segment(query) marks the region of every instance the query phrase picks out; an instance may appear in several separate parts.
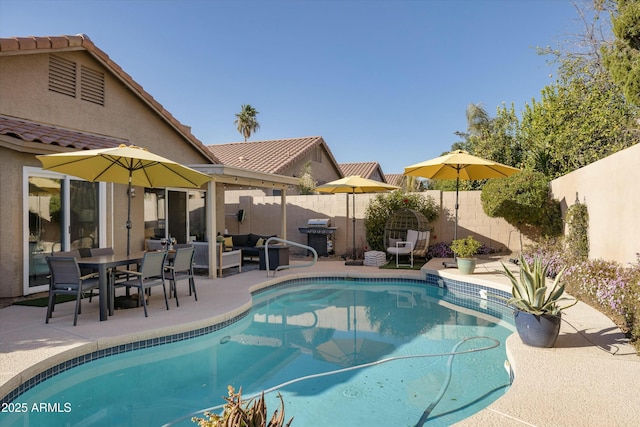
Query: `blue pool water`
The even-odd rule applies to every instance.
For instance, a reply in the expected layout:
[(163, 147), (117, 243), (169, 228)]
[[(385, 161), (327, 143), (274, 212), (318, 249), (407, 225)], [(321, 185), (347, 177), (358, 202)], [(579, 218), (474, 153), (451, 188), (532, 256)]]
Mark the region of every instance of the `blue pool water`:
[(510, 324), (500, 319), (501, 307), (471, 295), (465, 296), (416, 281), (369, 281), (322, 279), (303, 283), (279, 286), (255, 295), (253, 309), (237, 322), (220, 330), (195, 338), (105, 357), (62, 372), (23, 393), (13, 401), (13, 409), (23, 408), (27, 411), (0, 414), (0, 426), (159, 426), (163, 425), (196, 426), (189, 419), (203, 410), (223, 404), (228, 385), (242, 390), (245, 397), (267, 390), (274, 389), (265, 396), (269, 415), (279, 406), (278, 393), (284, 398), (286, 418), (294, 417), (292, 426), (342, 426), (365, 425), (400, 426), (446, 426), (472, 415), (502, 396), (510, 385), (510, 376), (504, 368), (505, 356), (504, 340), (514, 331)]

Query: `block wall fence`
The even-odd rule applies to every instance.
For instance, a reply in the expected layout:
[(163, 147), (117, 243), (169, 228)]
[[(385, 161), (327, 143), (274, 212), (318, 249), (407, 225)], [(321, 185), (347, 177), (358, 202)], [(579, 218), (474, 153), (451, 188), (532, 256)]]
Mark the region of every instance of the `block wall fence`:
[[(307, 244), (307, 235), (300, 233), (298, 227), (305, 227), (310, 218), (330, 218), (332, 227), (338, 227), (334, 236), (334, 247), (336, 254), (350, 253), (352, 245), (353, 201), (353, 194), (321, 194), (323, 195), (287, 196), (287, 239), (298, 243)], [(470, 235), (489, 246), (504, 251), (519, 251), (520, 244), (518, 231), (502, 219), (490, 218), (483, 212), (480, 202), (480, 191), (459, 192), (458, 237)], [(226, 196), (225, 206), (228, 214), (225, 223), (229, 233), (280, 234), (280, 196), (244, 196), (231, 193)], [(426, 197), (432, 197), (440, 209), (440, 217), (431, 226), (430, 245), (441, 241), (450, 242), (454, 237), (455, 213), (455, 192), (428, 191), (422, 194)], [(369, 249), (365, 237), (364, 217), (367, 205), (377, 194), (355, 194), (356, 248), (359, 253)], [(231, 214), (240, 209), (245, 209), (246, 219), (240, 224)]]
[[(589, 216), (590, 259), (600, 258), (625, 263), (636, 261), (636, 255), (640, 250), (640, 143), (636, 145), (555, 180), (551, 184), (552, 194), (561, 204), (564, 217), (569, 206), (575, 203), (576, 197), (588, 206)], [(307, 236), (299, 232), (298, 227), (304, 227), (310, 218), (330, 218), (333, 226), (338, 227), (334, 241), (336, 254), (346, 253), (351, 250), (352, 240), (351, 230), (353, 213), (351, 194), (324, 194), (304, 196), (287, 196), (287, 239), (306, 245)], [(520, 251), (520, 233), (503, 219), (488, 217), (481, 208), (480, 191), (463, 191), (459, 193), (458, 238), (472, 235), (481, 242), (504, 253)], [(227, 192), (225, 200), (226, 226), (230, 233), (280, 234), (280, 197), (234, 192)], [(440, 216), (432, 225), (430, 244), (452, 241), (454, 235), (455, 213), (455, 192), (428, 191), (422, 194), (435, 200), (440, 208)], [(368, 246), (365, 240), (364, 213), (369, 202), (377, 194), (356, 194), (355, 200), (356, 234), (356, 246), (359, 251), (366, 250)], [(232, 215), (240, 209), (245, 209), (247, 219), (240, 224)], [(523, 245), (530, 243), (524, 236)]]

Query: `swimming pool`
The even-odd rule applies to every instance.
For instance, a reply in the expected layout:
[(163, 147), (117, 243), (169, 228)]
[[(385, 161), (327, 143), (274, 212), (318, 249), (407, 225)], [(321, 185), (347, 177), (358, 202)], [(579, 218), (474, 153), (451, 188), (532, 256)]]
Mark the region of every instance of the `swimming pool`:
[[(199, 337), (104, 357), (62, 372), (21, 394), (13, 403), (28, 405), (28, 412), (6, 414), (0, 420), (0, 425), (132, 425), (192, 425), (190, 415), (224, 402), (228, 385), (243, 389), (244, 396), (275, 388), (283, 395), (287, 417), (294, 417), (293, 426), (414, 425), (423, 418), (427, 408), (432, 407), (425, 425), (449, 425), (480, 410), (501, 396), (509, 388), (510, 378), (503, 366), (506, 359), (504, 341), (514, 328), (502, 319), (504, 308), (478, 296), (477, 289), (467, 292), (428, 286), (418, 280), (343, 280), (328, 278), (311, 281), (288, 281), (254, 295), (253, 309), (232, 325)], [(269, 414), (279, 406), (275, 390), (266, 396)], [(33, 411), (33, 404), (48, 404), (44, 411)]]

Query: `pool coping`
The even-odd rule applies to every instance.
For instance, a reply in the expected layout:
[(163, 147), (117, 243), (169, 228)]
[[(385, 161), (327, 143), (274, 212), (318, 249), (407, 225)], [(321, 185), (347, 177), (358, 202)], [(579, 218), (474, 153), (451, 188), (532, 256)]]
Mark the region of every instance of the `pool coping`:
[[(640, 415), (640, 398), (634, 378), (640, 377), (640, 359), (619, 330), (608, 318), (585, 304), (580, 303), (567, 311), (568, 324), (564, 322), (557, 345), (551, 349), (536, 349), (524, 346), (515, 333), (507, 339), (507, 353), (515, 375), (510, 391), (488, 407), (456, 425), (490, 425), (501, 426), (524, 425), (565, 425), (600, 426), (604, 422), (610, 425), (634, 425)], [(425, 277), (426, 273), (506, 291), (510, 287), (496, 272), (501, 266), (494, 258), (480, 265), (477, 274), (465, 277), (455, 270), (443, 268), (441, 260), (432, 260), (420, 271), (389, 271), (360, 267), (345, 267), (342, 262), (331, 261), (319, 262), (315, 268), (304, 269), (303, 273), (289, 271), (280, 273), (281, 277), (265, 279), (264, 272), (247, 272), (227, 278), (212, 280), (198, 279), (199, 295), (203, 287), (223, 303), (194, 303), (185, 296), (181, 297), (180, 321), (176, 322), (174, 307), (167, 313), (153, 307), (147, 320), (133, 309), (120, 313), (108, 322), (99, 322), (90, 315), (79, 318), (79, 327), (73, 328), (64, 316), (45, 325), (43, 321), (44, 311), (28, 307), (13, 306), (0, 310), (0, 343), (4, 349), (0, 353), (0, 396), (4, 396), (23, 382), (23, 378), (30, 377), (70, 358), (136, 339), (153, 339), (159, 336), (222, 322), (247, 310), (251, 304), (250, 293), (289, 279), (321, 276), (368, 277), (387, 276), (412, 279)], [(21, 336), (37, 336), (43, 341), (30, 346)], [(182, 310), (183, 304), (194, 312), (205, 306), (208, 312), (192, 314)], [(130, 333), (122, 333), (122, 324), (138, 328)]]

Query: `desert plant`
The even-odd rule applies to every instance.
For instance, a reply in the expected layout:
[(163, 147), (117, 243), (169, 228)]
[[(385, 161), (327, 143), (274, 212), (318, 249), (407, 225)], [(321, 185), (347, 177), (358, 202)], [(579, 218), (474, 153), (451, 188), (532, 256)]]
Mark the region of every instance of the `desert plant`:
[(254, 398), (247, 401), (242, 401), (242, 388), (236, 393), (232, 386), (228, 386), (228, 395), (225, 399), (227, 402), (221, 415), (214, 414), (210, 412), (204, 412), (205, 418), (193, 417), (191, 421), (202, 427), (289, 427), (294, 419), (292, 417), (285, 425), (285, 420), (284, 403), (281, 395), (277, 394), (281, 403), (280, 410), (276, 410), (269, 421), (267, 421), (267, 411), (263, 392), (259, 398)]
[(463, 258), (471, 258), (478, 253), (478, 251), (482, 246), (480, 242), (476, 240), (470, 235), (466, 238), (453, 240), (451, 243), (451, 249), (458, 257)]
[(548, 264), (543, 263), (539, 257), (535, 257), (532, 262), (528, 263), (522, 255), (519, 260), (519, 279), (503, 264), (503, 273), (510, 279), (512, 286), (512, 297), (507, 299), (507, 303), (522, 311), (536, 315), (541, 315), (548, 314), (557, 316), (564, 310), (576, 304), (578, 300), (574, 300), (571, 304), (562, 306), (560, 302), (572, 300), (563, 296), (565, 289), (565, 284), (560, 284), (564, 269), (557, 274), (553, 282), (553, 286), (549, 292), (547, 284), (548, 268)]

